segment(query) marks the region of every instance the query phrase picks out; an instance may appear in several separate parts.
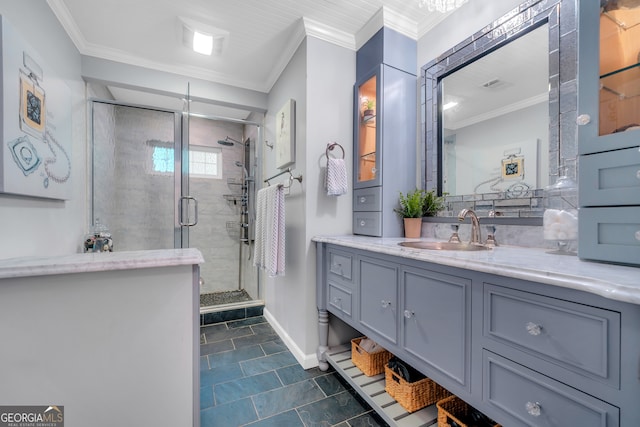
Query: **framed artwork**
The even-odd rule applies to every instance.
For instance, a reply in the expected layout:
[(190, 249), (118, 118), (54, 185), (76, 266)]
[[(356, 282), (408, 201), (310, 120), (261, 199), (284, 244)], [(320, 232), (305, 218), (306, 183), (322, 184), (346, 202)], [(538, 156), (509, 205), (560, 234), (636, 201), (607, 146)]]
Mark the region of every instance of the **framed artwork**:
[(275, 129), (276, 135), (276, 167), (280, 169), (295, 163), (295, 100), (289, 99), (284, 105), (276, 114), (276, 125)]
[(71, 116), (71, 92), (65, 81), (40, 57), (38, 51), (26, 43), (20, 32), (11, 26), (4, 17), (0, 17), (1, 45), (0, 53), (1, 57), (2, 75), (0, 79), (0, 90), (3, 94), (0, 121), (0, 192), (4, 193), (61, 200), (70, 200), (72, 191), (71, 179), (72, 175), (71, 149), (72, 141)]

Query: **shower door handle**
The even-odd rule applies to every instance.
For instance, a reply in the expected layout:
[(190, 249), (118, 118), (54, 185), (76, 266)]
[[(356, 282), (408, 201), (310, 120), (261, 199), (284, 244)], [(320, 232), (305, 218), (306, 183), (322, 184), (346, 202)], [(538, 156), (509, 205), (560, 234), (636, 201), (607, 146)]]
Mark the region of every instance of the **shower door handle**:
[[(196, 225), (198, 221), (198, 204), (197, 199), (191, 196), (184, 196), (179, 198), (179, 222), (180, 226), (185, 226), (190, 227)], [(194, 209), (194, 221), (189, 223), (189, 208), (191, 204), (190, 201), (193, 201)], [(183, 217), (183, 203), (186, 199), (187, 221), (188, 222), (184, 222)]]

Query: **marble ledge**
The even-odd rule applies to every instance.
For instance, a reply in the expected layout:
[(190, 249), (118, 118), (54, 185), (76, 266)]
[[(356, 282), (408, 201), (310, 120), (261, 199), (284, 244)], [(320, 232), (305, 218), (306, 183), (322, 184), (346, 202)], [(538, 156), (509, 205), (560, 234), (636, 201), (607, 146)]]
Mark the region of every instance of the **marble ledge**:
[(0, 279), (11, 278), (94, 272), (122, 270), (201, 264), (205, 261), (199, 250), (189, 248), (185, 249), (150, 250), (94, 253), (84, 253), (47, 257), (24, 257), (4, 259), (0, 259)]
[(579, 290), (599, 295), (609, 299), (636, 304), (640, 304), (640, 268), (636, 267), (608, 264), (580, 260), (577, 256), (560, 255), (547, 253), (547, 249), (517, 247), (513, 246), (499, 246), (488, 251), (440, 251), (400, 247), (398, 242), (415, 240), (434, 241), (434, 239), (381, 238), (351, 235), (345, 236), (316, 236), (312, 240), (316, 242), (333, 244), (345, 247), (364, 250), (481, 272)]

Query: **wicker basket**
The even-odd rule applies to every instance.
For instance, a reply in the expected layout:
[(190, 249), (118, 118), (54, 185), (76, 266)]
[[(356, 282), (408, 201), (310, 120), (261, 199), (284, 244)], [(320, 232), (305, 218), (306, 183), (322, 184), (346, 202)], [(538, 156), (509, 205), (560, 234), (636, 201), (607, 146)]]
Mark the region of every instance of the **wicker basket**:
[(385, 366), (385, 391), (397, 401), (403, 408), (409, 412), (414, 412), (447, 397), (452, 394), (429, 378), (426, 378), (410, 383), (396, 373), (387, 366)]
[[(459, 420), (462, 418), (466, 418), (472, 408), (464, 401), (456, 396), (453, 395), (437, 402), (438, 416), (437, 421), (438, 419), (437, 427), (450, 427), (448, 420), (454, 421), (461, 427), (468, 427), (468, 425)], [(499, 424), (494, 423), (492, 427), (500, 427)]]
[(384, 367), (391, 358), (392, 354), (386, 350), (371, 354), (367, 352), (359, 346), (360, 341), (366, 337), (362, 337), (360, 338), (355, 338), (351, 340), (352, 346), (352, 361), (356, 367), (357, 367), (367, 376), (372, 376), (380, 374), (384, 372)]

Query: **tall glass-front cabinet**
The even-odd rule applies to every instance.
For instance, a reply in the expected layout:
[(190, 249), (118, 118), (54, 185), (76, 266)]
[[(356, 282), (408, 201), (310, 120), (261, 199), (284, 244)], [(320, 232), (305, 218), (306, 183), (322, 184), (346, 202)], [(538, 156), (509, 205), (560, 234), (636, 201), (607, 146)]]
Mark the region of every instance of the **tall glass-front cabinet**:
[(399, 191), (405, 193), (416, 188), (416, 125), (417, 71), (416, 41), (384, 26), (366, 43), (358, 50), (356, 58), (356, 82), (354, 88), (354, 174), (353, 229), (354, 234), (384, 237), (403, 236), (403, 222), (394, 211), (398, 204)]
[(599, 2), (579, 1), (578, 117), (579, 161), (579, 257), (585, 259), (640, 265), (640, 2), (608, 0)]

